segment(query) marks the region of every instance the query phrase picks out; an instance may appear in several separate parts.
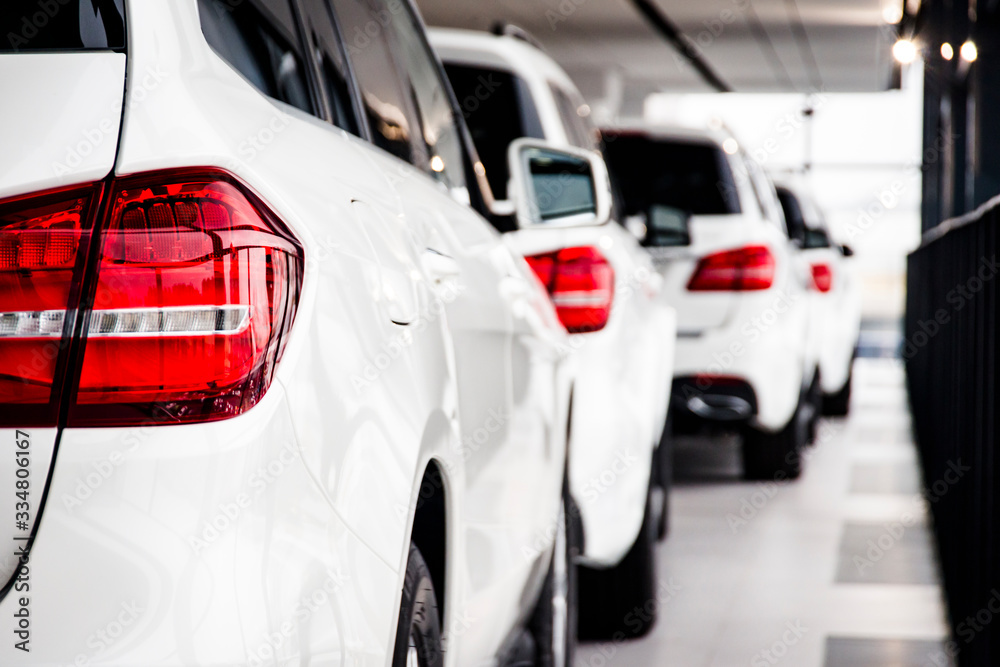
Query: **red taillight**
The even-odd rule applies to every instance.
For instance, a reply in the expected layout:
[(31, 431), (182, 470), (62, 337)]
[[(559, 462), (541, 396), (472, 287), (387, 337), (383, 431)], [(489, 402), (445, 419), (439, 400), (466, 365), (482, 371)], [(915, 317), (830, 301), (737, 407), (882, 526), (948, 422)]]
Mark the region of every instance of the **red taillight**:
[(749, 246), (740, 249), (716, 253), (702, 258), (699, 262), (694, 273), (687, 286), (689, 291), (744, 291), (768, 289), (773, 285), (775, 270), (775, 258), (766, 246)]
[(614, 273), (612, 267), (598, 250), (592, 247), (572, 247), (553, 252), (526, 257), (527, 261), (549, 292), (561, 321), (569, 333), (580, 333), (598, 331), (606, 325), (610, 314), (614, 291)]
[(825, 293), (831, 291), (833, 280), (833, 274), (832, 269), (828, 264), (818, 263), (811, 266), (812, 277), (814, 286), (819, 292)]
[(55, 425), (59, 398), (55, 378), (66, 348), (63, 337), (67, 316), (76, 312), (83, 261), (90, 234), (92, 209), (98, 197), (96, 187), (57, 191), (35, 196), (14, 198), (0, 202), (0, 425)]
[(209, 421), (234, 416), (254, 405), (267, 389), (294, 313), (301, 279), (302, 253), (294, 239), (268, 210), (226, 175), (212, 173), (120, 180), (113, 190), (109, 218), (102, 232), (93, 305), (84, 335), (85, 345), (76, 399), (69, 416), (69, 425), (118, 424), (143, 421), (172, 422)]
[[(236, 416), (254, 405), (268, 388), (294, 314), (302, 278), (302, 250), (291, 234), (266, 207), (228, 174), (213, 170), (167, 172), (117, 180), (110, 186), (105, 219), (97, 222), (93, 265), (82, 271), (90, 237), (85, 212), (93, 202), (87, 190), (50, 202), (51, 196), (14, 210), (10, 201), (0, 205), (0, 363), (6, 367), (0, 380), (0, 401), (45, 404), (54, 425), (54, 387), (62, 381), (72, 390), (67, 425), (76, 426), (201, 422)], [(93, 299), (76, 328), (81, 338), (80, 355), (65, 355), (73, 328), (62, 324), (76, 309), (75, 294), (80, 283), (89, 286)], [(56, 369), (68, 357), (78, 359), (78, 368)]]

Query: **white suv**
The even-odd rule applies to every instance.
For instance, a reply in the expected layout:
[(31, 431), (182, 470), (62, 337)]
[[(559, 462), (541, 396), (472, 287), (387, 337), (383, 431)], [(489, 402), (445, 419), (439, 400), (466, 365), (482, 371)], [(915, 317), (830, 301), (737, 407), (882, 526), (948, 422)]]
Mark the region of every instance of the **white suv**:
[[(654, 544), (667, 530), (670, 471), (669, 442), (660, 443), (666, 421), (677, 317), (661, 288), (662, 280), (634, 236), (617, 223), (568, 228), (555, 222), (536, 224), (522, 216), (509, 227), (508, 241), (526, 256), (549, 290), (570, 333), (580, 369), (575, 383), (569, 457), (570, 489), (580, 508), (584, 544), (580, 580), (580, 633), (586, 637), (640, 636), (651, 627), (656, 614), (633, 613), (655, 597)], [(519, 35), (431, 29), (431, 42), (443, 61), (493, 189), (502, 198), (509, 185), (508, 152), (523, 136), (589, 151), (599, 150), (599, 135), (573, 82), (554, 61)], [(542, 198), (562, 192), (562, 184), (555, 182)], [(590, 310), (566, 310), (573, 305), (586, 304)]]
[(861, 316), (861, 297), (849, 258), (854, 255), (851, 247), (834, 244), (822, 212), (811, 198), (789, 184), (778, 182), (777, 193), (784, 212), (791, 237), (802, 247), (801, 254), (808, 264), (808, 269), (812, 277), (816, 307), (810, 329), (817, 345), (823, 413), (832, 416), (848, 415), (853, 375), (852, 368), (858, 344)]
[(745, 476), (750, 479), (794, 478), (800, 474), (800, 450), (806, 443), (815, 411), (809, 396), (815, 377), (816, 360), (808, 339), (808, 284), (795, 248), (786, 235), (784, 218), (772, 184), (729, 134), (678, 128), (639, 127), (605, 129), (605, 158), (622, 193), (630, 223), (647, 230), (645, 243), (654, 254), (678, 313), (678, 339), (672, 402), (675, 431), (692, 431), (708, 425), (742, 431)]
[[(4, 511), (0, 664), (173, 666), (300, 665), (475, 666), (525, 658), (546, 665), (569, 665), (573, 647), (573, 518), (564, 484), (572, 376), (564, 362), (568, 338), (535, 274), (485, 219), (491, 201), (449, 89), (410, 4), (377, 0), (16, 0), (0, 9), (0, 80), (0, 396), (0, 510)], [(573, 210), (580, 222), (606, 216), (609, 198), (602, 161), (536, 145), (517, 153), (511, 167), (526, 185), (508, 196), (526, 208), (535, 174), (559, 160), (585, 198)]]

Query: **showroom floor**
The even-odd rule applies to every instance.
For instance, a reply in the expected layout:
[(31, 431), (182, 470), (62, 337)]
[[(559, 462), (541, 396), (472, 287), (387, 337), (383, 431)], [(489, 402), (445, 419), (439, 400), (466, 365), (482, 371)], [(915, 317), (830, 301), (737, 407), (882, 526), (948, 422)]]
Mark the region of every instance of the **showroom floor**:
[(793, 667), (942, 667), (948, 664), (941, 649), (946, 631), (941, 593), (919, 486), (901, 366), (894, 360), (858, 359), (855, 368), (855, 395), (849, 419), (824, 421), (801, 480), (785, 485), (745, 483), (738, 479), (738, 441), (690, 440), (678, 443), (671, 534), (659, 550), (660, 619), (651, 636), (635, 642), (583, 645), (576, 661), (577, 667), (720, 667), (786, 665)]

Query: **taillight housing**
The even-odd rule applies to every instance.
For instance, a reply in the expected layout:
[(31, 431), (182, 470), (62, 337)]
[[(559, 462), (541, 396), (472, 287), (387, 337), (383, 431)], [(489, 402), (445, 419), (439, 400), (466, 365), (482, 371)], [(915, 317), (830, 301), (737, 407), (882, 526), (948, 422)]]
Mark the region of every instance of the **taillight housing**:
[(60, 384), (57, 380), (65, 371), (66, 333), (71, 330), (78, 303), (83, 267), (100, 190), (99, 186), (57, 190), (37, 195), (0, 200), (0, 425), (29, 426), (55, 426), (60, 400)]
[(824, 293), (828, 292), (832, 289), (833, 279), (833, 272), (830, 265), (823, 263), (811, 264), (811, 270), (813, 285), (817, 291)]
[(776, 265), (774, 257), (768, 247), (760, 245), (747, 247), (716, 253), (703, 257), (699, 262), (687, 286), (689, 291), (748, 291), (769, 289), (774, 283)]
[(526, 257), (529, 264), (548, 291), (561, 322), (569, 333), (582, 333), (598, 331), (605, 327), (610, 316), (614, 292), (614, 271), (605, 257), (594, 246), (564, 248), (560, 250)]
[[(16, 343), (56, 346), (65, 371), (57, 374), (54, 361), (42, 379), (16, 373), (14, 383), (29, 386), (64, 383), (69, 390), (67, 426), (108, 426), (203, 422), (235, 417), (256, 404), (269, 386), (294, 316), (303, 274), (303, 252), (293, 235), (259, 199), (227, 172), (211, 169), (169, 171), (118, 179), (107, 184), (102, 218), (95, 223), (93, 244), (89, 243), (88, 227), (61, 221), (45, 228), (46, 243), (17, 240), (18, 227), (5, 224), (0, 234), (0, 305), (0, 364), (9, 356), (25, 357)], [(20, 292), (4, 271), (16, 246), (20, 264), (31, 261), (42, 268), (20, 269)], [(38, 330), (35, 338), (4, 338), (5, 328)], [(71, 294), (83, 285), (78, 319)], [(36, 302), (20, 304), (11, 300), (30, 295)], [(90, 204), (77, 198), (70, 211)], [(89, 265), (82, 262), (90, 246)]]

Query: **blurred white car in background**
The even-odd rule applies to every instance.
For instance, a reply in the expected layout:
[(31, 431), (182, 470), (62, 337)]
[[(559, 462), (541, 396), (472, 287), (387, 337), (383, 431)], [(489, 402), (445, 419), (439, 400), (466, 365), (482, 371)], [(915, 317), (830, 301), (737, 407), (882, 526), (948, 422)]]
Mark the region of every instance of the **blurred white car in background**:
[[(514, 221), (506, 235), (512, 246), (525, 255), (549, 290), (571, 338), (579, 364), (574, 390), (569, 459), (570, 490), (581, 511), (584, 547), (580, 577), (580, 636), (609, 637), (620, 631), (630, 636), (643, 635), (652, 625), (656, 615), (640, 612), (657, 593), (653, 555), (656, 537), (666, 533), (670, 475), (669, 443), (660, 444), (665, 424), (673, 364), (676, 318), (661, 289), (662, 280), (634, 236), (617, 223), (567, 228), (556, 221), (530, 224)], [(593, 151), (600, 149), (599, 134), (575, 85), (557, 64), (514, 29), (500, 35), (433, 28), (430, 41), (443, 61), (496, 197), (503, 198), (510, 179), (507, 154), (511, 143), (521, 137), (543, 138), (555, 144)], [(558, 198), (562, 186), (555, 180), (547, 195)]]
[(772, 184), (756, 164), (746, 157), (736, 140), (727, 133), (661, 126), (605, 129), (605, 158), (624, 199), (629, 224), (645, 230), (645, 241), (665, 279), (666, 287), (678, 311), (678, 338), (672, 401), (674, 430), (684, 432), (710, 426), (742, 431), (744, 474), (749, 479), (795, 478), (801, 471), (800, 450), (806, 444), (815, 409), (808, 397), (816, 375), (816, 361), (808, 345), (808, 284), (786, 232), (783, 215)]
[[(127, 0), (59, 0), (60, 12), (13, 53), (0, 53), (4, 100), (0, 113), (0, 434), (9, 454), (0, 464), (5, 552), (1, 559), (3, 636), (27, 636), (30, 653), (4, 641), (0, 665), (224, 666), (278, 664), (462, 667), (520, 660), (564, 667), (572, 661), (574, 519), (565, 481), (572, 376), (564, 365), (569, 339), (534, 272), (487, 222), (491, 201), (445, 78), (410, 5), (376, 0)], [(552, 162), (564, 165), (570, 185), (562, 200), (576, 222), (602, 222), (611, 206), (603, 161), (535, 144), (516, 152), (511, 167), (521, 186), (506, 196), (524, 210)], [(16, 30), (40, 3), (29, 0), (4, 3), (0, 33)], [(107, 644), (94, 639), (110, 621), (118, 629)]]
[(861, 295), (849, 258), (854, 254), (850, 247), (834, 243), (822, 212), (802, 189), (780, 182), (775, 189), (784, 212), (790, 236), (801, 245), (801, 254), (806, 261), (813, 281), (813, 298), (818, 306), (809, 329), (817, 341), (823, 413), (833, 416), (843, 416), (848, 414), (853, 374), (852, 367), (859, 339), (861, 316)]

